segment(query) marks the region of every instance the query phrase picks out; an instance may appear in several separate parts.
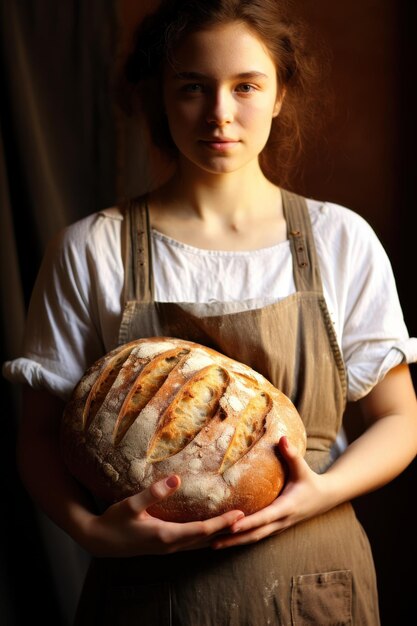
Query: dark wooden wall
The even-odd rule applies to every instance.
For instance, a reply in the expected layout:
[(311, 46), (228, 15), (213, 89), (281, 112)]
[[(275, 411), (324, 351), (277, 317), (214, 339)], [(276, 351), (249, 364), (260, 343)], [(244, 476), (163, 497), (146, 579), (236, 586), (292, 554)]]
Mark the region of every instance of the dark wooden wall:
[[(390, 256), (396, 277), (406, 323), (412, 336), (417, 336), (416, 264), (414, 183), (417, 173), (415, 149), (416, 137), (416, 97), (415, 76), (417, 3), (391, 0), (369, 0), (341, 2), (305, 0), (296, 4), (328, 47), (331, 60), (330, 87), (334, 96), (327, 127), (316, 146), (309, 146), (304, 161), (304, 172), (299, 181), (301, 189), (308, 195), (332, 200), (353, 208), (372, 224)], [(414, 597), (417, 578), (415, 567), (417, 552), (416, 530), (417, 522), (414, 506), (417, 478), (417, 465), (415, 461), (402, 475), (385, 487), (356, 501), (355, 507), (371, 541), (378, 575), (382, 625), (389, 626), (411, 623), (409, 616), (414, 613)], [(352, 420), (351, 433), (354, 437), (361, 428), (357, 413), (353, 407), (348, 413)], [(417, 382), (417, 365), (412, 365), (415, 386)]]

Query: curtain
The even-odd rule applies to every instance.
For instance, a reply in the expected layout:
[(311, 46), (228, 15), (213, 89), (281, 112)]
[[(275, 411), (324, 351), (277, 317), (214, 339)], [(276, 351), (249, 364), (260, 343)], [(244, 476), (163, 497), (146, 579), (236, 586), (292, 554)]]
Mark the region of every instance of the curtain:
[[(115, 3), (96, 0), (83, 1), (27, 0), (20, 2), (1, 0), (0, 7), (1, 47), (0, 66), (0, 157), (1, 351), (2, 361), (18, 356), (29, 297), (46, 243), (58, 229), (96, 210), (113, 204), (116, 196), (116, 122), (111, 100), (111, 65), (114, 61), (118, 21)], [(58, 626), (70, 624), (89, 558), (72, 541), (33, 506), (21, 485), (14, 466), (16, 423), (19, 406), (18, 392), (1, 378), (2, 416), (4, 427), (2, 431), (1, 480), (3, 507), (1, 517), (0, 622), (8, 626), (28, 623), (31, 615)]]

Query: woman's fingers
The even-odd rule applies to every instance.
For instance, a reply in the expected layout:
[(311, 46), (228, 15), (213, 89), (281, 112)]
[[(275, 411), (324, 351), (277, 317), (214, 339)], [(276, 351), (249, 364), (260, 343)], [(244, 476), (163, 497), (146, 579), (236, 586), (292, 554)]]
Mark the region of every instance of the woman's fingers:
[(147, 514), (146, 509), (152, 505), (163, 500), (173, 494), (179, 487), (181, 483), (180, 476), (172, 475), (155, 483), (140, 493), (125, 499), (124, 504), (137, 516), (142, 517), (143, 521), (153, 522), (159, 527), (158, 534), (163, 543), (178, 547), (184, 547), (206, 538), (210, 540), (218, 534), (229, 530), (231, 526), (244, 516), (243, 512), (234, 510), (206, 520), (180, 523), (164, 522)]
[(170, 475), (170, 476), (153, 484), (148, 488), (137, 494), (125, 499), (124, 503), (135, 513), (139, 514), (143, 512), (152, 505), (163, 500), (173, 494), (179, 487), (181, 483), (179, 476), (175, 475)]
[(278, 445), (278, 449), (281, 454), (286, 462), (291, 473), (299, 468), (300, 461), (302, 461), (302, 458), (296, 447), (290, 442), (286, 436), (282, 436), (279, 441)]
[(294, 513), (297, 509), (297, 504), (293, 495), (295, 486), (299, 491), (308, 479), (310, 470), (304, 459), (295, 446), (291, 444), (284, 435), (279, 441), (278, 449), (287, 466), (288, 472), (286, 486), (280, 495), (267, 507), (234, 523), (230, 530), (233, 535), (241, 534), (239, 538), (229, 538), (225, 541), (221, 540), (216, 543), (216, 547), (230, 545), (237, 545), (254, 541), (284, 529), (289, 523), (289, 519), (294, 519)]
[(309, 467), (303, 455), (299, 451), (296, 446), (291, 443), (286, 436), (282, 436), (279, 441), (278, 445), (278, 449), (287, 467), (287, 472), (286, 487), (290, 484), (296, 484), (305, 480), (308, 480), (309, 475), (311, 475), (312, 471)]
[(205, 536), (210, 537), (227, 529), (229, 530), (232, 525), (240, 520), (244, 517), (243, 511), (233, 510), (216, 517), (200, 522), (190, 522), (189, 524), (195, 526), (196, 530)]
[(257, 512), (238, 520), (232, 525), (231, 530), (232, 534), (247, 532), (245, 531), (253, 530), (268, 526), (268, 525), (277, 521), (281, 518), (285, 518), (287, 515), (287, 511), (281, 506), (282, 502), (278, 502), (279, 498), (273, 502), (273, 503)]
[(165, 542), (170, 545), (175, 550), (186, 550), (205, 547), (209, 547), (215, 537), (228, 533), (232, 524), (245, 515), (240, 511), (231, 511), (222, 515), (208, 520), (183, 523), (167, 523), (163, 533)]
[(210, 545), (215, 549), (220, 549), (255, 543), (267, 537), (278, 534), (286, 529), (285, 524), (281, 521), (258, 527), (250, 531), (233, 534), (217, 538)]
[(158, 481), (140, 493), (136, 494), (110, 506), (99, 516), (92, 516), (92, 523), (90, 531), (93, 546), (92, 551), (96, 556), (134, 556), (142, 554), (163, 554), (209, 546), (213, 539), (221, 534), (229, 533), (232, 525), (244, 516), (243, 512), (234, 510), (207, 520), (182, 523), (172, 522), (162, 520), (149, 514), (147, 510), (151, 505), (160, 502), (169, 497), (179, 488), (181, 481), (178, 475), (171, 475), (163, 480)]

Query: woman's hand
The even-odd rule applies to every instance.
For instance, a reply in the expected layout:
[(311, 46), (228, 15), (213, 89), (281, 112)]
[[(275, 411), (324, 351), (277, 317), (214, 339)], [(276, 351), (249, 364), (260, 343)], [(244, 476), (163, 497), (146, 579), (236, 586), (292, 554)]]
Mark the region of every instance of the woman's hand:
[(279, 449), (288, 467), (288, 479), (285, 488), (276, 500), (269, 506), (256, 513), (238, 521), (231, 527), (232, 535), (214, 540), (213, 547), (220, 548), (255, 542), (270, 535), (278, 533), (302, 521), (327, 511), (337, 505), (379, 488), (400, 474), (415, 457), (417, 450), (417, 402), (408, 366), (403, 363), (390, 371), (361, 402), (367, 428), (357, 439), (353, 441), (324, 474), (315, 474), (284, 436), (279, 443)]
[(92, 516), (88, 523), (84, 546), (88, 551), (96, 556), (123, 557), (144, 554), (167, 554), (180, 551), (209, 547), (215, 537), (222, 533), (228, 533), (231, 526), (245, 515), (240, 511), (234, 511), (203, 521), (183, 523), (166, 522), (152, 516), (145, 510), (151, 505), (161, 501), (174, 493), (180, 485), (180, 477), (173, 475), (166, 479), (157, 482), (139, 494), (129, 497), (111, 506), (101, 516)]
[(325, 500), (322, 494), (321, 483), (325, 475), (319, 475), (312, 471), (304, 459), (286, 437), (281, 437), (278, 448), (287, 465), (288, 471), (288, 477), (285, 487), (277, 499), (267, 507), (234, 523), (231, 529), (232, 534), (215, 540), (211, 545), (216, 549), (256, 542), (268, 536), (276, 534), (303, 520), (305, 520), (326, 510)]
[(164, 522), (148, 514), (146, 510), (151, 505), (168, 497), (180, 487), (180, 477), (173, 475), (157, 482), (144, 491), (111, 506), (101, 515), (97, 515), (90, 495), (69, 473), (63, 462), (59, 447), (60, 418), (64, 405), (55, 397), (44, 391), (35, 391), (25, 387), (23, 398), (23, 412), (20, 424), (17, 451), (18, 466), (23, 482), (34, 501), (51, 519), (87, 551), (96, 556), (135, 556), (141, 554), (160, 554), (205, 547), (209, 545), (218, 534), (229, 532), (232, 525), (244, 515), (239, 511), (231, 511), (223, 515), (201, 522), (179, 523)]

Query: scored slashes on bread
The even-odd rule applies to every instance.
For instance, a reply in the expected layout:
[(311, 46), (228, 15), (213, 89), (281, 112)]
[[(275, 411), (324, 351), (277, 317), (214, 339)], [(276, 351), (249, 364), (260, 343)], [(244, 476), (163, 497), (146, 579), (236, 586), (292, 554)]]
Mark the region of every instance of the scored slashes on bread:
[(277, 454), (277, 443), (283, 434), (304, 454), (306, 443), (305, 429), (298, 413), (290, 400), (261, 375), (249, 367), (201, 345), (173, 338), (149, 338), (131, 342), (117, 348), (93, 364), (78, 383), (64, 412), (61, 433), (61, 445), (64, 459), (71, 473), (98, 498), (110, 503), (139, 492), (157, 480), (173, 473), (181, 476), (181, 486), (175, 494), (148, 509), (150, 513), (162, 519), (174, 521), (205, 519), (232, 509), (239, 509), (249, 514), (271, 503), (281, 491), (285, 477), (285, 470)]

